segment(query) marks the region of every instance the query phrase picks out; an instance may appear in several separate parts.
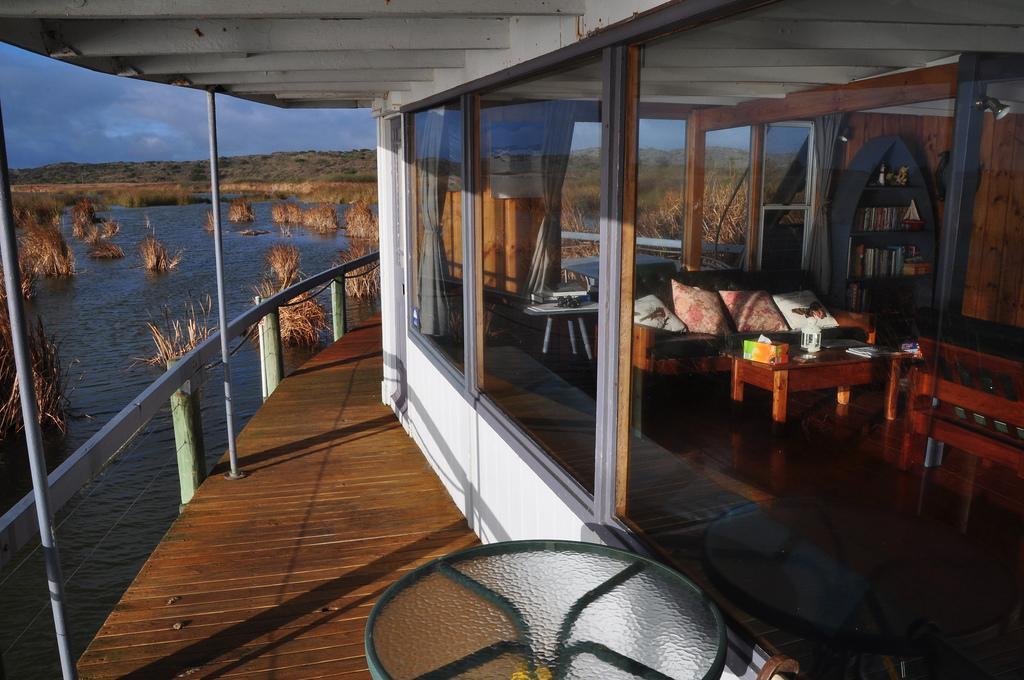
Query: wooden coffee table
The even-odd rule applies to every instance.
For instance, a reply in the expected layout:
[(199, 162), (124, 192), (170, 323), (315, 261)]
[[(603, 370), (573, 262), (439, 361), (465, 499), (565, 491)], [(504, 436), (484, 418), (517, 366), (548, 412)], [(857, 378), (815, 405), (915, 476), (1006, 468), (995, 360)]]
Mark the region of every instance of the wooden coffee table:
[(788, 394), (794, 392), (833, 388), (837, 389), (837, 404), (844, 405), (849, 403), (851, 386), (880, 382), (886, 382), (885, 416), (888, 421), (896, 418), (899, 381), (903, 362), (910, 359), (910, 355), (897, 355), (873, 358), (859, 357), (840, 349), (831, 349), (812, 354), (797, 354), (786, 363), (773, 365), (744, 359), (740, 353), (732, 355), (732, 400), (738, 403), (743, 401), (744, 385), (752, 385), (772, 392), (772, 415), (774, 423), (785, 424), (787, 417)]

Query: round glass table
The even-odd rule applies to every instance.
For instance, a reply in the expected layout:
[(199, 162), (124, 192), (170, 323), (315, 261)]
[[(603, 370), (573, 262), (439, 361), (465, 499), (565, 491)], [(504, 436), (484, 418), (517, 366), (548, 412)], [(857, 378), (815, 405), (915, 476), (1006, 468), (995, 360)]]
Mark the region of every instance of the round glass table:
[(513, 680), (634, 679), (708, 680), (721, 677), (725, 658), (725, 628), (719, 609), (691, 581), (661, 564), (633, 554), (593, 544), (561, 541), (516, 541), (487, 545), (447, 555), (415, 570), (388, 588), (371, 611), (365, 634), (366, 656), (372, 676), (378, 680), (503, 679)]

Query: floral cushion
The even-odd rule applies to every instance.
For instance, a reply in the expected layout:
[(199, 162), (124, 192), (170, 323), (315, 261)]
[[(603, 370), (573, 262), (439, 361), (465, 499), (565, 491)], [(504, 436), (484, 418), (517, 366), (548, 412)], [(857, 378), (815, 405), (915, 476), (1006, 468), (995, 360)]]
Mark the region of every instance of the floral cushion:
[(788, 331), (789, 327), (785, 319), (776, 307), (770, 295), (765, 291), (719, 291), (722, 301), (727, 309), (738, 332), (759, 332)]
[(676, 315), (686, 326), (691, 333), (702, 333), (718, 335), (724, 335), (730, 331), (729, 323), (721, 303), (721, 299), (716, 292), (688, 286), (673, 280), (671, 281), (674, 311)]
[(789, 293), (774, 295), (773, 299), (791, 329), (796, 330), (803, 329), (807, 324), (809, 319), (815, 319), (819, 328), (831, 328), (838, 327), (838, 322), (828, 311), (812, 291), (803, 290)]
[(633, 320), (635, 324), (647, 326), (673, 332), (687, 332), (687, 326), (654, 294), (638, 298), (634, 303), (634, 313)]

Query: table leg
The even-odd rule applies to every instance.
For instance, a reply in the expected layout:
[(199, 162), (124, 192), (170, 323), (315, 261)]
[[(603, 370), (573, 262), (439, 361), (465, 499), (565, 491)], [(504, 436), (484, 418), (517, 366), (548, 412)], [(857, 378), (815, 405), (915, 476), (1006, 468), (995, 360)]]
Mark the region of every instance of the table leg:
[(780, 424), (784, 424), (787, 419), (788, 389), (788, 370), (779, 370), (773, 372), (773, 391), (772, 416), (774, 421)]
[(739, 403), (743, 401), (744, 395), (744, 384), (740, 376), (740, 365), (739, 360), (734, 359), (732, 363), (731, 392), (731, 397), (733, 401)]
[(851, 389), (849, 385), (845, 386), (841, 386), (837, 387), (837, 404), (845, 406), (849, 404), (851, 395)]
[(577, 355), (577, 344), (574, 327), (573, 323), (571, 318), (567, 320), (568, 328), (571, 346), (571, 350), (573, 355)]
[(901, 362), (893, 359), (890, 363), (888, 380), (886, 389), (885, 402), (885, 418), (888, 420), (895, 420), (897, 414), (898, 394), (901, 369)]
[(581, 315), (577, 320), (586, 355), (589, 360), (593, 360), (593, 355), (588, 332), (584, 319)]
[(542, 349), (542, 354), (547, 354), (549, 350), (550, 339), (553, 323), (552, 318), (548, 317), (546, 320)]

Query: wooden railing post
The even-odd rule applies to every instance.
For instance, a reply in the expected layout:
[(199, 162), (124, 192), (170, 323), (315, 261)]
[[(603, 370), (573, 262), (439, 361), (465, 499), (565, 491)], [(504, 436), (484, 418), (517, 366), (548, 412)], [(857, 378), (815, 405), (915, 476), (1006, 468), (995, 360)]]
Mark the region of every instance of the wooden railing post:
[(283, 357), (281, 344), (279, 311), (275, 310), (263, 317), (259, 325), (261, 352), (261, 364), (265, 381), (267, 398), (273, 393), (284, 377)]
[[(199, 386), (200, 382), (198, 374), (182, 385), (170, 398), (180, 488), (181, 506), (189, 502), (207, 474), (201, 415)], [(177, 361), (173, 361), (168, 366), (169, 370)]]
[(345, 280), (344, 275), (334, 278), (331, 284), (332, 311), (333, 321), (333, 336), (335, 341), (339, 340), (346, 332), (346, 299)]

